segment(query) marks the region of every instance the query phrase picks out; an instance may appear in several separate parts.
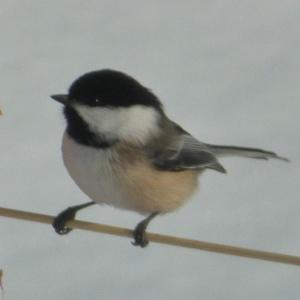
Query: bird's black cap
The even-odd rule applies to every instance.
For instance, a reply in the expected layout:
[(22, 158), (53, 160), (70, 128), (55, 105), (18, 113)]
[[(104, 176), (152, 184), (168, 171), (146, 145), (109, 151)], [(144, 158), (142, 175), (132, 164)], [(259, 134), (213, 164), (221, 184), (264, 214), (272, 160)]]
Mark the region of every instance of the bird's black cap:
[(108, 69), (90, 72), (83, 75), (74, 81), (70, 87), (68, 95), (56, 95), (50, 96), (55, 100), (64, 104), (80, 103), (85, 105), (92, 106), (128, 107), (134, 105), (141, 104), (139, 105), (151, 106), (161, 111), (162, 109), (162, 105), (158, 98), (148, 89), (139, 83), (138, 81), (124, 73)]

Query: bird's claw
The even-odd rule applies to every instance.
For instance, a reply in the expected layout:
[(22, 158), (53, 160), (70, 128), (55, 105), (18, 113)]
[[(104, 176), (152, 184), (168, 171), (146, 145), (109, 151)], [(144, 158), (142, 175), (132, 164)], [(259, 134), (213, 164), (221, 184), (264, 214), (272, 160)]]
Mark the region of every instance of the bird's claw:
[(146, 236), (146, 232), (144, 226), (137, 226), (133, 233), (134, 241), (133, 243), (132, 241), (132, 245), (137, 246), (141, 246), (139, 247), (145, 248), (149, 243), (149, 242)]
[(71, 208), (68, 208), (56, 216), (52, 224), (53, 227), (56, 233), (60, 235), (64, 235), (69, 233), (72, 229), (72, 228), (67, 227), (66, 224), (69, 221), (74, 219), (75, 217), (76, 211), (74, 212), (75, 211)]

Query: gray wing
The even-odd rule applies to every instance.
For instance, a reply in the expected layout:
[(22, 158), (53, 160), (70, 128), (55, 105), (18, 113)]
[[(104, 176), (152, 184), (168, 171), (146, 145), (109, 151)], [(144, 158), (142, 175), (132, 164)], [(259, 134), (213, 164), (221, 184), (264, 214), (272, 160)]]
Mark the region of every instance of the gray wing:
[(176, 124), (174, 124), (175, 132), (175, 138), (170, 141), (163, 149), (159, 151), (153, 156), (152, 161), (154, 165), (158, 168), (162, 170), (173, 171), (180, 171), (190, 169), (199, 169), (197, 170), (212, 169), (226, 174), (226, 171), (222, 165), (218, 161), (216, 157), (205, 144), (199, 141), (189, 134)]

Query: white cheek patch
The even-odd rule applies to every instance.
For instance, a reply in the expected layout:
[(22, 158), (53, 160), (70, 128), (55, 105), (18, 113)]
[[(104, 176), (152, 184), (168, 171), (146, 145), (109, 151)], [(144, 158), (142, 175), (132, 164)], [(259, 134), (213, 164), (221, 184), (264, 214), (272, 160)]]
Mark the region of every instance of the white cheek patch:
[(91, 107), (77, 104), (75, 108), (80, 115), (95, 133), (98, 133), (109, 138), (116, 138), (133, 142), (145, 143), (149, 137), (158, 133), (159, 129), (158, 123), (160, 115), (154, 108), (140, 105), (137, 105), (129, 107), (109, 108), (105, 107)]

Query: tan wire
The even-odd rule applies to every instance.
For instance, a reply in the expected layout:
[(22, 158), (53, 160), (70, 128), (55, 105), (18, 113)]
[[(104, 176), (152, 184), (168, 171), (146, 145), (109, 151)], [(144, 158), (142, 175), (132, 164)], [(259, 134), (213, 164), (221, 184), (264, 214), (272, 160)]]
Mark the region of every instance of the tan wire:
[[(148, 240), (153, 242), (170, 245), (214, 252), (236, 256), (245, 257), (281, 263), (296, 265), (300, 265), (300, 257), (277, 253), (244, 248), (221, 244), (207, 242), (171, 236), (151, 233), (147, 233)], [(69, 222), (67, 227), (113, 235), (127, 237), (132, 237), (132, 230), (120, 227), (106, 225), (82, 221), (75, 220)], [(35, 213), (24, 211), (5, 208), (0, 208), (0, 216), (48, 224), (52, 224), (54, 217), (49, 215)]]

